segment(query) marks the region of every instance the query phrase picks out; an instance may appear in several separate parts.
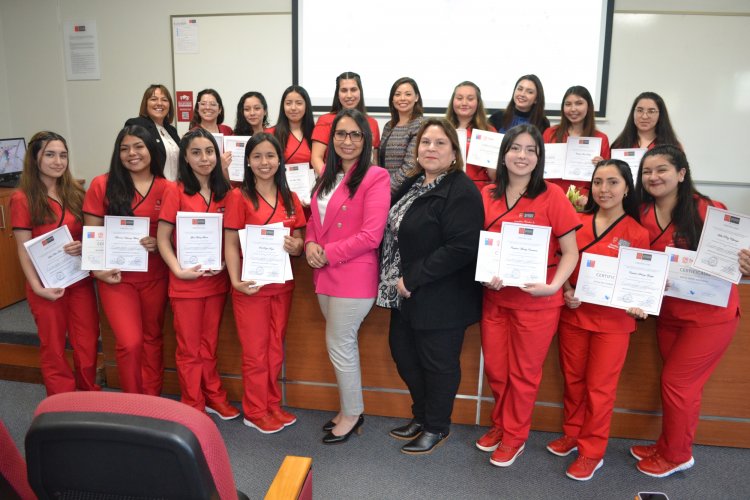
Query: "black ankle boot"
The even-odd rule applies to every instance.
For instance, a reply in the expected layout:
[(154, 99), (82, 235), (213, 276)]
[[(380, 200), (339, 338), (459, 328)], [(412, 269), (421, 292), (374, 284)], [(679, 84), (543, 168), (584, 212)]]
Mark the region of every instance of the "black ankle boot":
[(389, 433), (393, 438), (404, 440), (411, 440), (415, 438), (422, 432), (423, 428), (423, 424), (419, 423), (416, 419), (412, 419), (410, 422), (405, 425), (392, 429)]
[(418, 455), (430, 453), (446, 439), (449, 435), (449, 433), (434, 433), (424, 430), (423, 430), (420, 435), (402, 447), (401, 451), (406, 454)]

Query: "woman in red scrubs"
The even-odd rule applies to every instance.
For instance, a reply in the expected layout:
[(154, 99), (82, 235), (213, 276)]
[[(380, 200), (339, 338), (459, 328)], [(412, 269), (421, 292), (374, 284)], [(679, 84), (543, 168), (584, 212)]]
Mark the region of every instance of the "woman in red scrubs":
[(92, 272), (98, 280), (98, 288), (101, 304), (114, 333), (119, 382), (125, 392), (160, 395), (163, 381), (163, 340), (162, 333), (167, 296), (168, 270), (157, 250), (156, 231), (165, 192), (171, 184), (162, 174), (164, 161), (154, 138), (145, 128), (136, 125), (123, 128), (117, 136), (108, 173), (94, 178), (86, 194), (83, 207), (85, 226), (104, 226), (104, 215), (149, 217), (149, 234), (139, 241), (148, 252), (148, 272), (131, 272), (115, 269)]
[[(100, 390), (95, 381), (96, 375), (97, 346), (99, 335), (99, 318), (92, 279), (87, 278), (65, 288), (44, 288), (24, 247), (25, 242), (64, 225), (68, 227), (74, 241), (63, 247), (68, 255), (81, 255), (81, 245), (84, 191), (69, 170), (67, 143), (63, 137), (53, 132), (45, 131), (36, 134), (31, 138), (25, 158), (19, 189), (12, 194), (10, 203), (11, 223), (18, 248), (18, 255), (26, 280), (26, 295), (36, 324), (40, 342), (40, 367), (47, 395), (78, 390)], [(65, 357), (66, 332), (72, 346), (75, 372), (71, 370)]]
[(172, 308), (177, 345), (175, 357), (182, 398), (182, 402), (199, 410), (215, 414), (224, 420), (236, 418), (241, 413), (228, 403), (226, 391), (222, 387), (217, 367), (217, 349), (219, 329), (227, 294), (229, 281), (225, 269), (201, 271), (201, 266), (181, 267), (172, 244), (178, 212), (191, 212), (198, 221), (201, 213), (224, 213), (230, 186), (217, 166), (218, 146), (212, 134), (200, 127), (186, 133), (180, 144), (180, 150), (177, 182), (167, 190), (159, 219), (157, 241), (160, 253), (170, 270), (168, 292)]
[[(608, 440), (611, 416), (615, 402), (618, 379), (626, 357), (631, 333), (636, 330), (635, 320), (627, 315), (626, 311), (581, 301), (574, 296), (580, 265), (596, 268), (596, 257), (579, 264), (563, 287), (566, 306), (562, 310), (558, 331), (561, 368), (564, 376), (564, 409), (563, 436), (549, 443), (547, 449), (555, 455), (566, 456), (577, 449), (579, 457), (568, 467), (567, 476), (580, 481), (591, 479), (596, 471), (601, 467)], [(638, 203), (629, 165), (621, 160), (605, 160), (598, 164), (592, 176), (592, 191), (580, 219), (582, 226), (576, 233), (579, 252), (617, 258), (620, 247), (649, 248), (648, 232), (638, 223)]]

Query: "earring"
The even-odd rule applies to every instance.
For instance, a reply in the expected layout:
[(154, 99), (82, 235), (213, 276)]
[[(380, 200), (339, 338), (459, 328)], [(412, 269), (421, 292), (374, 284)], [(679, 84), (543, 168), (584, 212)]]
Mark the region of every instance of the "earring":
[(627, 198), (628, 194), (628, 192), (625, 193), (623, 198)]

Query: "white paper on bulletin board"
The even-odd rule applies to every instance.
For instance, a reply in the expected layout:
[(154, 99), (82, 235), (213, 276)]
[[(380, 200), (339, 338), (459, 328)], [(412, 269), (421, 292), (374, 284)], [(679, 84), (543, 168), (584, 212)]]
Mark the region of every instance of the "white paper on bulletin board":
[(199, 26), (198, 19), (194, 17), (172, 18), (172, 29), (174, 48), (174, 54), (198, 54), (200, 49), (199, 40)]
[(101, 80), (97, 28), (95, 21), (78, 22), (74, 21), (66, 21), (64, 28), (64, 39), (63, 43), (65, 56), (67, 80)]

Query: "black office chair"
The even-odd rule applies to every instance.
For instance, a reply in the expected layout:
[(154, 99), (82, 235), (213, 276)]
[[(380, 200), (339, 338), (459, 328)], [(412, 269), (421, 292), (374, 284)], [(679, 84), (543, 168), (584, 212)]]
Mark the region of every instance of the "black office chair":
[(197, 499), (248, 499), (236, 489), (228, 454), (221, 435), (212, 420), (203, 413), (176, 401), (152, 396), (110, 392), (74, 392), (51, 396), (40, 403), (25, 441), (29, 483), (39, 499)]

